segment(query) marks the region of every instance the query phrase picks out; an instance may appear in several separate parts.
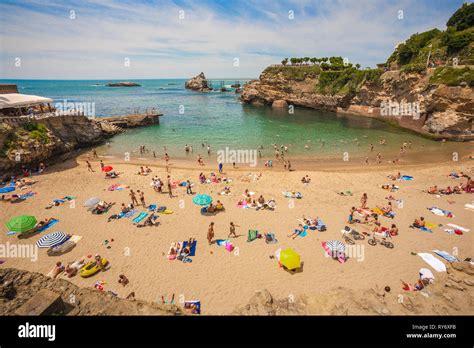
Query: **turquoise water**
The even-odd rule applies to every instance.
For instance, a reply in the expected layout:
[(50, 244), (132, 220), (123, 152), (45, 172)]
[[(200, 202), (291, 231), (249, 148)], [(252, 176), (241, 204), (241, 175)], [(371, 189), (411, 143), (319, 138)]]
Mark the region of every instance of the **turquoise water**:
[[(382, 151), (385, 159), (391, 159), (397, 154), (402, 143), (412, 141), (413, 149), (449, 158), (451, 152), (462, 148), (461, 144), (442, 144), (396, 128), (378, 120), (353, 116), (343, 116), (328, 112), (296, 108), (294, 114), (289, 114), (287, 110), (276, 110), (269, 107), (260, 107), (240, 104), (237, 93), (231, 92), (216, 92), (202, 93), (184, 89), (184, 79), (162, 80), (133, 80), (143, 87), (115, 88), (105, 86), (108, 81), (86, 80), (74, 81), (6, 80), (0, 82), (17, 83), (20, 93), (39, 95), (52, 98), (56, 102), (62, 102), (65, 98), (69, 102), (84, 102), (95, 103), (95, 112), (98, 117), (131, 114), (137, 109), (141, 110), (155, 108), (164, 113), (160, 125), (131, 130), (112, 139), (109, 146), (103, 148), (103, 153), (110, 155), (121, 155), (125, 152), (135, 153), (141, 144), (162, 156), (166, 150), (172, 157), (187, 158), (183, 149), (185, 144), (194, 146), (194, 156), (207, 152), (200, 144), (209, 143), (213, 152), (226, 147), (233, 149), (256, 149), (262, 144), (262, 155), (269, 158), (273, 157), (274, 151), (271, 144), (286, 144), (289, 148), (288, 156), (311, 158), (338, 158), (346, 151), (355, 157), (367, 156), (371, 142), (377, 147), (371, 155), (374, 158), (377, 151)], [(387, 146), (378, 147), (379, 139), (386, 138)], [(226, 84), (235, 83), (233, 79), (226, 82)], [(214, 87), (219, 87), (219, 83), (214, 83)]]

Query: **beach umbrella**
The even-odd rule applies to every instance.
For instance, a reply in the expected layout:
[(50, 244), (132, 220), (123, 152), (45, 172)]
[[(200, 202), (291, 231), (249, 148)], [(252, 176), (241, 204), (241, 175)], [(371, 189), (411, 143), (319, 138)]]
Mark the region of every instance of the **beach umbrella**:
[(199, 194), (192, 198), (193, 203), (194, 203), (201, 206), (209, 205), (212, 201), (212, 197), (209, 196), (204, 194)]
[(109, 172), (114, 169), (113, 168), (112, 166), (104, 166), (102, 169), (103, 172)]
[(10, 185), (2, 187), (1, 189), (0, 187), (0, 193), (8, 193), (14, 191), (16, 186), (15, 187), (15, 183), (11, 183)]
[(7, 227), (9, 231), (18, 232), (22, 233), (30, 230), (35, 227), (37, 223), (37, 219), (33, 216), (23, 215), (19, 216), (17, 216), (11, 219), (6, 223), (6, 227)]
[(299, 269), (301, 264), (300, 255), (290, 248), (283, 250), (280, 253), (280, 264), (287, 268), (289, 270)]
[(336, 240), (325, 241), (326, 250), (332, 254), (333, 255), (341, 255), (345, 254), (345, 244), (340, 241)]
[(85, 208), (86, 207), (92, 207), (99, 203), (100, 202), (100, 198), (96, 197), (93, 197), (89, 199), (84, 203)]
[(63, 232), (55, 232), (46, 235), (39, 239), (36, 244), (39, 248), (50, 248), (62, 243), (68, 239), (66, 234)]

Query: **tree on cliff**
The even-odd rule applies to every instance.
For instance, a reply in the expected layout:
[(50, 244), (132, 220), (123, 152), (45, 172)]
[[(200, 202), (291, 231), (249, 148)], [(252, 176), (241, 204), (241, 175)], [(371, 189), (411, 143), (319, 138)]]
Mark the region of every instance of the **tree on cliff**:
[(288, 58), (285, 58), (281, 61), (282, 65), (286, 66), (286, 65), (288, 62)]
[(469, 28), (474, 26), (474, 3), (469, 4), (465, 3), (451, 16), (446, 25), (449, 27), (453, 27), (456, 31), (461, 31)]

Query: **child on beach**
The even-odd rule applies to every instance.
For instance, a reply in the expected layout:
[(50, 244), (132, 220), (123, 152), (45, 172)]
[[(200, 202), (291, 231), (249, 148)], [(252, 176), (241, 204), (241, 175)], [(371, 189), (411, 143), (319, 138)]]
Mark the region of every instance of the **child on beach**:
[(209, 245), (211, 245), (215, 234), (214, 233), (214, 222), (211, 222), (208, 229), (207, 238)]
[[(232, 235), (235, 238), (237, 238), (235, 227), (236, 227), (233, 222), (230, 222), (230, 231), (228, 237), (229, 239)], [(236, 226), (238, 227), (240, 227), (240, 226)]]

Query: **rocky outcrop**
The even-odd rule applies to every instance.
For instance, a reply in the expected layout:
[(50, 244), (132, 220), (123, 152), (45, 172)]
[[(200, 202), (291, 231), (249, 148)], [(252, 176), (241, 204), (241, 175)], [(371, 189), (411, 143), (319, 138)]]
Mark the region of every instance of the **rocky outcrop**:
[(111, 292), (103, 292), (90, 288), (80, 288), (66, 280), (60, 279), (55, 280), (39, 273), (31, 272), (10, 268), (0, 269), (0, 315), (5, 316), (24, 312), (21, 308), (33, 297), (37, 294), (47, 289), (49, 293), (57, 294), (61, 299), (63, 303), (62, 310), (54, 315), (65, 315), (69, 316), (82, 315), (183, 315), (182, 309), (174, 305), (153, 303), (137, 300), (129, 300), (117, 297)]
[(100, 120), (106, 121), (111, 124), (112, 124), (121, 128), (133, 128), (153, 125), (155, 124), (159, 124), (159, 117), (163, 115), (159, 113), (153, 114), (134, 115), (124, 116), (120, 116), (106, 117)]
[(200, 73), (200, 74), (185, 82), (185, 88), (197, 91), (209, 91), (213, 90), (208, 86), (208, 84), (207, 80), (203, 72)]
[[(381, 119), (434, 138), (444, 138), (456, 140), (473, 140), (472, 125), (474, 117), (474, 89), (466, 85), (453, 87), (440, 84), (431, 84), (429, 80), (434, 70), (430, 69), (424, 74), (412, 73), (403, 73), (399, 71), (388, 71), (382, 74), (377, 82), (364, 82), (355, 93), (342, 95), (328, 95), (319, 93), (317, 87), (319, 82), (317, 74), (307, 74), (301, 78), (301, 74), (286, 74), (280, 69), (267, 68), (260, 76), (258, 80), (251, 81), (245, 85), (241, 95), (241, 100), (246, 103), (258, 105), (284, 105), (284, 102), (296, 106), (333, 111), (339, 113), (354, 114)], [(413, 107), (412, 112), (407, 114), (393, 112), (396, 108), (392, 108), (387, 112), (390, 106), (406, 106)], [(298, 69), (297, 66), (290, 69)]]
[(115, 82), (113, 83), (109, 83), (105, 86), (112, 87), (140, 87), (141, 85), (137, 83), (131, 82)]
[(100, 144), (110, 137), (120, 132), (120, 129), (112, 125), (93, 120), (83, 116), (76, 116), (68, 115), (50, 117), (37, 120), (30, 120), (26, 118), (6, 119), (0, 119), (0, 147), (1, 151), (0, 158), (0, 174), (14, 173), (23, 165), (33, 167), (42, 162), (50, 164), (64, 160), (75, 150)]

